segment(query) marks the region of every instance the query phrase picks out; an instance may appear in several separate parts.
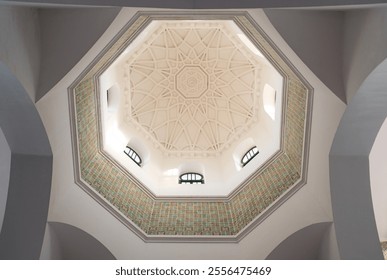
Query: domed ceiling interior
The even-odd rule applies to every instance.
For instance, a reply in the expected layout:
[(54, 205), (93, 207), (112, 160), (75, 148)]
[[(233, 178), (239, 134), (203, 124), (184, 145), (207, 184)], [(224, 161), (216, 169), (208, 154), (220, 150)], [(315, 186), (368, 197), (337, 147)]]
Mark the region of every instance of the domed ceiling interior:
[[(144, 13), (136, 15), (73, 84), (69, 89), (73, 136), (76, 181), (81, 187), (145, 241), (238, 241), (305, 183), (312, 89), (309, 85), (247, 13)], [(203, 179), (202, 184), (180, 184), (179, 176), (188, 172), (198, 173)], [(258, 153), (246, 164), (242, 158), (253, 146)], [(137, 162), (123, 152), (127, 149), (139, 156)]]
[[(241, 31), (232, 20), (214, 20), (210, 21), (192, 20), (153, 20), (141, 33), (106, 70), (99, 78), (101, 99), (103, 148), (108, 153), (140, 180), (157, 196), (226, 196), (250, 174), (280, 149), (281, 107), (283, 84), (283, 78)], [(205, 185), (187, 186), (178, 185), (178, 175), (190, 171), (202, 174), (205, 178)], [(246, 150), (258, 145), (260, 154), (243, 171), (241, 167), (241, 159)], [(121, 152), (127, 144), (137, 152), (143, 160), (140, 169)], [(270, 95), (268, 101), (262, 97)]]

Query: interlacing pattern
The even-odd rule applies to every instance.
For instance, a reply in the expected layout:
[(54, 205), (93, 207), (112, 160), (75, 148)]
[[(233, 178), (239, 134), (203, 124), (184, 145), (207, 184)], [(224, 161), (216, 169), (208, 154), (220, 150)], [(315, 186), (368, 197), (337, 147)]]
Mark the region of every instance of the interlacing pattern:
[(126, 78), (130, 86), (126, 93), (126, 97), (129, 109), (126, 113), (126, 121), (131, 122), (135, 121), (144, 133), (148, 134), (158, 148), (169, 154), (196, 156), (217, 155), (250, 126), (257, 120), (259, 72), (259, 63), (240, 41), (235, 34), (231, 34), (222, 21), (216, 21), (212, 23), (185, 21), (167, 21), (148, 37), (127, 61)]
[[(199, 11), (192, 15), (179, 14), (175, 15), (152, 15), (139, 13), (114, 42), (72, 85), (69, 90), (69, 100), (72, 124), (75, 173), (75, 182), (110, 212), (144, 240), (155, 241), (166, 240), (174, 242), (192, 240), (197, 241), (200, 236), (202, 241), (209, 240), (236, 242), (242, 238), (263, 220), (292, 194), (306, 183), (306, 172), (310, 126), (313, 89), (293, 67), (263, 32), (246, 13), (226, 16), (231, 20), (238, 22), (245, 32), (264, 52), (271, 63), (275, 63), (280, 71), (286, 76), (284, 96), (283, 151), (262, 169), (257, 169), (239, 191), (225, 199), (213, 201), (194, 197), (186, 200), (174, 199), (158, 199), (150, 194), (145, 187), (126, 171), (113, 159), (104, 154), (98, 135), (100, 128), (97, 116), (101, 113), (98, 103), (100, 96), (98, 89), (98, 76), (114, 59), (118, 52), (128, 46), (141, 28), (155, 16), (158, 21), (161, 17), (170, 20), (185, 17), (203, 16)], [(185, 101), (200, 102), (199, 98), (195, 97), (189, 88), (195, 87), (202, 88), (201, 84), (196, 84), (183, 77), (187, 82), (188, 94), (192, 95)], [(205, 14), (208, 19), (223, 19), (225, 14)], [(172, 107), (174, 99), (170, 98), (167, 104), (158, 104), (158, 106)], [(197, 70), (210, 71), (197, 64), (189, 66)], [(221, 100), (213, 97), (207, 101), (212, 106), (213, 102)], [(151, 95), (137, 95), (137, 96), (151, 98)], [(157, 70), (148, 69), (148, 75)], [(153, 97), (157, 102), (161, 102), (159, 98)], [(208, 95), (208, 90), (201, 95)], [(150, 65), (155, 62), (150, 59)], [(158, 115), (163, 110), (157, 110)], [(191, 75), (197, 77), (202, 74)]]

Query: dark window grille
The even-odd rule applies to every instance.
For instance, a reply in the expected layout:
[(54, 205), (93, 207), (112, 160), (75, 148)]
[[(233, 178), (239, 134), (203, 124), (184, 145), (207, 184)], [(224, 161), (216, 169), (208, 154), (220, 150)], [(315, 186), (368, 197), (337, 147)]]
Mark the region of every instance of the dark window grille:
[(242, 157), (241, 162), (242, 166), (244, 166), (248, 164), (255, 156), (259, 154), (259, 152), (256, 146), (254, 146), (246, 152), (244, 156)]
[(131, 148), (132, 147), (126, 146), (125, 150), (124, 151), (125, 154), (134, 161), (137, 165), (141, 167), (142, 162), (141, 158), (136, 151)]
[(204, 184), (204, 178), (202, 174), (191, 172), (187, 172), (189, 173), (185, 173), (181, 175), (180, 174), (179, 180), (179, 184)]
[(111, 95), (110, 89), (108, 90), (107, 91), (107, 96), (106, 94), (107, 98), (107, 103), (109, 107), (109, 103), (111, 98), (110, 94)]

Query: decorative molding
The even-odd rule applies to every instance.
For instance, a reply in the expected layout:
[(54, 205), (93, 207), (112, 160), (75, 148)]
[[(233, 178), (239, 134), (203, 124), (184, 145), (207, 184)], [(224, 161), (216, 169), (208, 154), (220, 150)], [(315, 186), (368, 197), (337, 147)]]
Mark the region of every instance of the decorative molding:
[[(306, 183), (310, 135), (313, 90), (311, 86), (247, 13), (183, 12), (175, 12), (159, 13), (147, 12), (136, 14), (133, 18), (91, 64), (82, 73), (69, 88), (70, 117), (72, 130), (75, 182), (111, 213), (142, 239), (147, 242), (238, 242), (273, 212)], [(283, 110), (282, 149), (226, 198), (205, 200), (205, 198), (181, 198), (173, 199), (156, 197), (131, 175), (101, 151), (98, 118), (96, 113), (98, 109), (98, 101), (95, 97), (96, 86), (95, 79), (110, 62), (154, 19), (222, 19), (233, 20), (285, 78)]]

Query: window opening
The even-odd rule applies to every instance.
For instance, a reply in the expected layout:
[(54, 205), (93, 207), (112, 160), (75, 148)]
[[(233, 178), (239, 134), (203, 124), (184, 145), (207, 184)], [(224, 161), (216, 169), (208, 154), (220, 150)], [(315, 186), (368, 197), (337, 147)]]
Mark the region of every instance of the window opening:
[(141, 158), (136, 151), (131, 148), (132, 147), (126, 146), (125, 150), (124, 151), (125, 154), (134, 161), (137, 165), (141, 167), (142, 162)]
[(244, 166), (248, 164), (259, 152), (256, 146), (254, 146), (246, 152), (244, 156), (242, 157), (241, 162), (242, 166)]
[(275, 111), (276, 93), (275, 89), (270, 86), (271, 85), (266, 84), (264, 87), (263, 94), (263, 99), (264, 109), (265, 111), (269, 116), (272, 120), (275, 120)]
[(204, 178), (202, 174), (191, 172), (187, 172), (189, 173), (185, 173), (181, 175), (180, 174), (179, 180), (179, 184), (204, 184)]
[(108, 107), (110, 105), (111, 99), (110, 101), (111, 97), (110, 95), (111, 95), (110, 89), (108, 91), (107, 89), (107, 94), (106, 94)]

